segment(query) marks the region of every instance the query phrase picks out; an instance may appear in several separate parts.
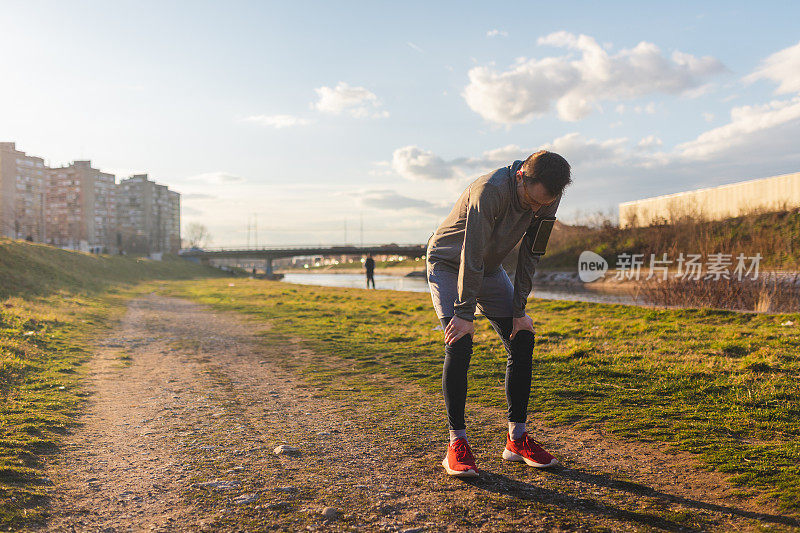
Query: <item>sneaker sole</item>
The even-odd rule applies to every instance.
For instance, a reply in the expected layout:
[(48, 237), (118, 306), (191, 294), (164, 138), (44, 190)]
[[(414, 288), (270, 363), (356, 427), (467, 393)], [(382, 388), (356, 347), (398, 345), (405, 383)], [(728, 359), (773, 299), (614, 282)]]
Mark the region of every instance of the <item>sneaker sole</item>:
[(479, 475), (475, 470), (471, 469), (464, 471), (453, 470), (449, 468), (447, 458), (445, 458), (442, 463), (442, 465), (448, 474), (448, 475), (458, 477), (476, 477)]
[(551, 462), (547, 464), (539, 463), (511, 451), (506, 448), (502, 454), (503, 459), (510, 461), (519, 462), (523, 462), (532, 467), (539, 468), (545, 468), (553, 466), (558, 464), (558, 459), (553, 458)]

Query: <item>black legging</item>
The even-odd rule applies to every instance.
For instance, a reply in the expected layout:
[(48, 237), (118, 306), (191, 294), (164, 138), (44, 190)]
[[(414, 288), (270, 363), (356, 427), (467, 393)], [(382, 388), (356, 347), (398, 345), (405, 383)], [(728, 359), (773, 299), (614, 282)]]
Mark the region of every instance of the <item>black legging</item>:
[[(508, 339), (513, 327), (512, 317), (494, 318), (486, 317), (501, 338), (508, 356), (505, 380), (505, 387), (508, 406), (508, 420), (512, 422), (526, 422), (531, 383), (532, 355), (535, 339), (534, 334), (528, 330), (519, 331), (513, 340)], [(466, 428), (464, 416), (467, 392), (467, 373), (472, 353), (473, 342), (471, 335), (466, 335), (451, 345), (445, 344), (445, 355), (442, 379), (442, 386), (450, 430), (457, 430)], [(446, 328), (452, 317), (441, 318), (442, 327)]]

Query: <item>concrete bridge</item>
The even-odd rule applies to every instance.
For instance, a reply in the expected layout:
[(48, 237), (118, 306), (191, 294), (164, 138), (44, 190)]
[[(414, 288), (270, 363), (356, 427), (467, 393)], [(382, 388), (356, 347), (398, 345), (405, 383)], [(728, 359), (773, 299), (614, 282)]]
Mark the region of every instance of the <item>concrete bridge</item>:
[(304, 256), (329, 255), (363, 255), (368, 254), (379, 255), (398, 255), (410, 257), (424, 257), (426, 253), (426, 245), (406, 245), (389, 244), (385, 245), (341, 246), (322, 247), (306, 246), (263, 247), (251, 248), (220, 248), (186, 249), (180, 251), (179, 256), (187, 258), (195, 258), (205, 263), (213, 259), (253, 259), (264, 260), (266, 273), (269, 277), (273, 273), (272, 260), (280, 258)]

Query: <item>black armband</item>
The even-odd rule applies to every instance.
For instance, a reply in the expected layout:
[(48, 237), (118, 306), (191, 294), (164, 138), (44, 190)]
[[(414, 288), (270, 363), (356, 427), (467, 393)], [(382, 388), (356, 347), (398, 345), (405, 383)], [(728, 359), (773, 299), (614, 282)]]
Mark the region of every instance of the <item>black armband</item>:
[(557, 217), (536, 217), (528, 228), (528, 234), (531, 240), (531, 253), (535, 256), (541, 256), (545, 254), (548, 241)]

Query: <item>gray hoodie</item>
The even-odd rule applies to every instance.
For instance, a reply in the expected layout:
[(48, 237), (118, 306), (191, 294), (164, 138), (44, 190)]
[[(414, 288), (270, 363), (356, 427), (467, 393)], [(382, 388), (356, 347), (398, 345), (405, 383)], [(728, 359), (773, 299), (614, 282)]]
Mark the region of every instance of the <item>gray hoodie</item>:
[(435, 232), (428, 244), (428, 263), (435, 269), (447, 270), (458, 273), (458, 297), (454, 307), (456, 317), (473, 321), (476, 307), (476, 300), (484, 276), (496, 272), (505, 258), (524, 237), (524, 243), (520, 246), (514, 283), (513, 317), (524, 317), (528, 295), (531, 290), (533, 274), (540, 258), (531, 254), (532, 237), (526, 231), (538, 217), (554, 217), (561, 198), (560, 194), (551, 205), (542, 207), (535, 213), (521, 204), (517, 191), (516, 174), (524, 162), (516, 160), (513, 164), (480, 177), (465, 190), (450, 213)]

